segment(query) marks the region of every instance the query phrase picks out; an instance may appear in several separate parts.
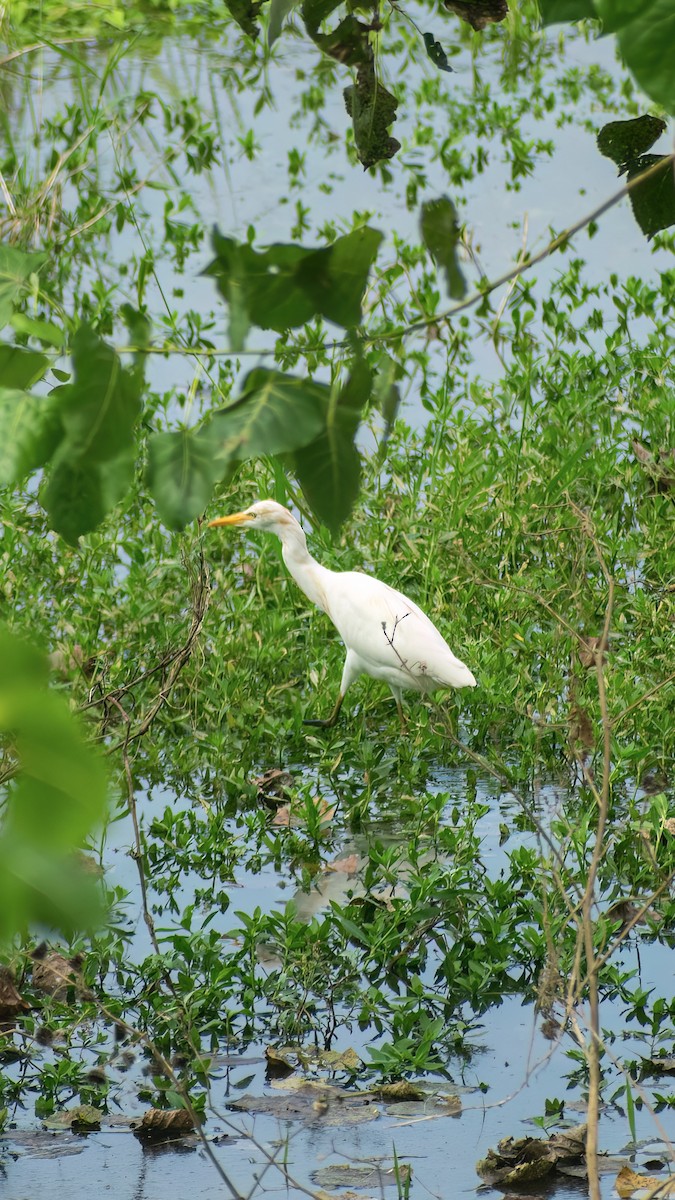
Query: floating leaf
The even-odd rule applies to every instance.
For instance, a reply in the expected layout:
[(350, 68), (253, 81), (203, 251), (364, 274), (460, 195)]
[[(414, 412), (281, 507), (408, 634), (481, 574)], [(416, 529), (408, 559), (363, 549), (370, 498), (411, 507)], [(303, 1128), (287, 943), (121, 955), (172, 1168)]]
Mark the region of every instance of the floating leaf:
[(460, 229), (454, 204), (446, 196), (424, 203), (421, 210), (420, 225), (423, 241), (437, 265), (444, 271), (449, 295), (454, 299), (460, 299), (466, 294), (466, 284), (460, 268), (457, 256), (457, 247), (460, 237)]
[(402, 1185), (409, 1183), (412, 1177), (412, 1169), (408, 1164), (398, 1163), (388, 1169), (379, 1163), (367, 1164), (345, 1164), (341, 1163), (320, 1168), (311, 1173), (312, 1181), (319, 1186), (325, 1188), (357, 1187), (370, 1189), (371, 1194), (379, 1193), (381, 1189), (387, 1186), (397, 1187), (400, 1193)]
[(639, 1196), (641, 1200), (650, 1200), (650, 1198), (675, 1197), (675, 1177), (671, 1176), (640, 1175), (627, 1166), (624, 1166), (616, 1177), (615, 1186), (618, 1195), (624, 1200), (634, 1196)]
[(91, 1105), (82, 1104), (69, 1109), (59, 1111), (44, 1119), (43, 1123), (45, 1128), (55, 1131), (70, 1129), (89, 1130), (99, 1129), (104, 1115), (101, 1111)]
[(193, 1132), (194, 1127), (192, 1119), (188, 1111), (182, 1108), (167, 1110), (150, 1109), (144, 1113), (142, 1120), (139, 1125), (134, 1125), (135, 1131), (138, 1137), (150, 1141), (160, 1141), (168, 1138), (183, 1137)]
[(356, 83), (344, 89), (344, 96), (347, 113), (352, 118), (356, 150), (360, 161), (366, 170), (381, 161), (392, 158), (400, 148), (400, 143), (388, 134), (388, 127), (395, 121), (398, 101), (377, 79), (374, 64), (370, 61), (358, 67)]
[(453, 69), (449, 64), (446, 54), (440, 42), (437, 41), (433, 33), (425, 32), (423, 38), (427, 54), (431, 61), (441, 70), (452, 73)]

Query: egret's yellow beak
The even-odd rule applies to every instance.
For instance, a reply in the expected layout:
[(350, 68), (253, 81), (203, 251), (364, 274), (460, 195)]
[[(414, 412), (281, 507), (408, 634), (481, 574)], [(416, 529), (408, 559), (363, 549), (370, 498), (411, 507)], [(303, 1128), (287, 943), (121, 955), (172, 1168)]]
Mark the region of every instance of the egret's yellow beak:
[(244, 523), (253, 519), (251, 514), (245, 511), (236, 513), (217, 518), (208, 523), (208, 528), (213, 527), (231, 525), (238, 525)]

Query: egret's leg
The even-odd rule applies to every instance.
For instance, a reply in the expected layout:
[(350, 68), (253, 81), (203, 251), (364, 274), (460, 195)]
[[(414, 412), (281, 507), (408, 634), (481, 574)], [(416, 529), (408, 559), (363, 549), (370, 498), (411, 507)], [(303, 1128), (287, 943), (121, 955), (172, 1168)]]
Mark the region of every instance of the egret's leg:
[(357, 678), (361, 671), (358, 661), (352, 651), (348, 649), (344, 666), (339, 695), (331, 716), (327, 719), (305, 719), (302, 724), (327, 728), (333, 727), (336, 723), (346, 692), (353, 681)]
[(326, 719), (304, 719), (303, 724), (307, 726), (330, 728), (336, 724), (344, 698), (342, 691), (338, 698), (330, 717)]
[(407, 732), (407, 724), (402, 705), (402, 694), (401, 690), (390, 685), (390, 689), (395, 699), (402, 732)]

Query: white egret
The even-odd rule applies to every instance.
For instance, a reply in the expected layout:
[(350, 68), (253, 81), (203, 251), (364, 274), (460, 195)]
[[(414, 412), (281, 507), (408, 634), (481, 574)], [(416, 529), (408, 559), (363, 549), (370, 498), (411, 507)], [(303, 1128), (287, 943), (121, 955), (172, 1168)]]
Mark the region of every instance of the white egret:
[(211, 520), (209, 527), (236, 525), (277, 534), (281, 541), (284, 562), (294, 580), (307, 597), (331, 618), (347, 649), (338, 698), (330, 718), (323, 720), (306, 720), (305, 724), (329, 727), (335, 725), (347, 690), (361, 673), (388, 683), (394, 696), (402, 725), (404, 721), (400, 695), (405, 688), (428, 693), (440, 688), (474, 687), (476, 681), (470, 669), (454, 655), (438, 630), (420, 608), (404, 595), (380, 580), (359, 572), (337, 572), (322, 566), (309, 553), (304, 532), (295, 517), (283, 506), (269, 499), (252, 504), (247, 510)]

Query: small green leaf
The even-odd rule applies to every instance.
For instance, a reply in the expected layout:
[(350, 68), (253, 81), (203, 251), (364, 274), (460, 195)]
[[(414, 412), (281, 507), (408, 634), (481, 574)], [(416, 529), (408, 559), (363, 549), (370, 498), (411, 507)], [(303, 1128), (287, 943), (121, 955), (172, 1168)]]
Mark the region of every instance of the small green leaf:
[(350, 514), (358, 496), (361, 476), (361, 460), (354, 439), (361, 412), (370, 397), (372, 386), (372, 372), (363, 359), (359, 358), (355, 363), (346, 382), (332, 394), (328, 409), (324, 431), (307, 446), (296, 451), (293, 460), (295, 473), (306, 497), (316, 515), (335, 534)]
[(63, 329), (50, 322), (29, 317), (21, 312), (16, 312), (12, 317), (10, 323), (17, 333), (34, 338), (48, 345), (61, 349), (65, 342), (65, 334)]
[(147, 482), (162, 521), (170, 529), (179, 530), (204, 512), (211, 498), (215, 482), (223, 472), (223, 465), (215, 460), (215, 437), (210, 431), (184, 430), (152, 434), (148, 442), (148, 459)]
[(47, 254), (41, 253), (30, 254), (0, 243), (0, 328), (4, 327), (11, 319), (16, 301), (24, 290), (31, 275), (38, 271), (47, 258)]
[(20, 481), (28, 474), (48, 461), (63, 436), (63, 431), (55, 404), (49, 398), (34, 396), (18, 390), (0, 388), (0, 486), (8, 486)]
[(50, 361), (46, 356), (36, 351), (21, 348), (17, 346), (5, 344), (0, 344), (0, 387), (7, 388), (26, 389), (30, 387), (45, 374)]
[(424, 32), (423, 38), (427, 54), (431, 61), (441, 70), (452, 73), (453, 69), (449, 64), (446, 54), (440, 42), (437, 41), (433, 33), (429, 32)]
[(439, 199), (426, 202), (422, 205), (420, 223), (423, 241), (437, 265), (444, 271), (449, 295), (454, 299), (460, 299), (466, 294), (466, 284), (457, 259), (457, 246), (461, 235), (454, 204), (446, 196)]

